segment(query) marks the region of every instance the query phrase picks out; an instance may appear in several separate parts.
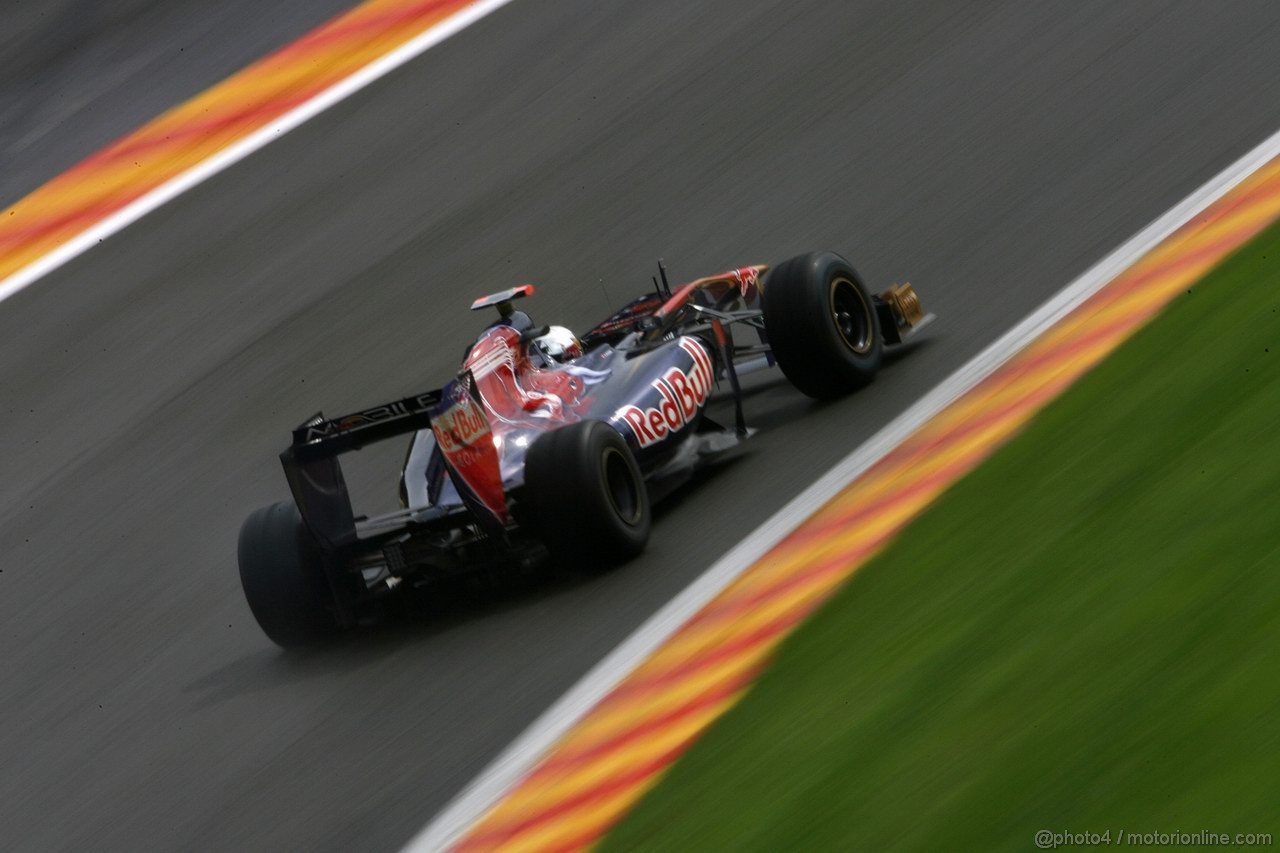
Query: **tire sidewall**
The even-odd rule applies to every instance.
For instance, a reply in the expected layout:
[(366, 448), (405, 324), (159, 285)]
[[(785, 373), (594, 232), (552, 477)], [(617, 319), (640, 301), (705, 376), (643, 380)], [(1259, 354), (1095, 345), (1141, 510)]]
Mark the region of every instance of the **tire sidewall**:
[(253, 512), (241, 527), (237, 549), (241, 584), (249, 607), (260, 627), (274, 643), (286, 648), (311, 645), (337, 632), (337, 622), (331, 608), (332, 602), (319, 547), (304, 524), (296, 506), (291, 502), (280, 502)]
[[(651, 525), (651, 512), (642, 473), (627, 443), (617, 431), (602, 421), (587, 421), (560, 428), (537, 439), (526, 460), (524, 499), (529, 502), (536, 535), (547, 545), (553, 559), (571, 570), (588, 573), (610, 568), (639, 554), (647, 543)], [(615, 475), (625, 478), (635, 502), (628, 522), (612, 497), (608, 466), (613, 464)]]
[[(877, 315), (871, 296), (861, 278), (848, 260), (835, 253), (822, 253), (813, 257), (809, 264), (812, 281), (821, 283), (823, 306), (832, 321), (825, 325), (827, 347), (850, 354), (850, 361), (857, 363), (859, 371), (876, 371), (882, 360), (882, 337)], [(847, 343), (834, 322), (834, 295), (836, 284), (841, 281), (848, 281), (853, 285), (860, 299), (862, 309), (865, 313), (865, 321), (869, 326), (870, 345), (860, 352)]]
[[(588, 431), (588, 454), (599, 461), (595, 479), (595, 493), (586, 504), (590, 520), (604, 526), (606, 530), (598, 531), (607, 538), (609, 546), (618, 548), (627, 558), (637, 555), (647, 541), (650, 527), (650, 512), (644, 481), (639, 466), (625, 441), (618, 432), (602, 422), (593, 422), (598, 425)], [(627, 482), (623, 488), (632, 493), (629, 500), (634, 502), (634, 507), (619, 506), (612, 495), (616, 486), (612, 484), (609, 469), (612, 465)]]
[[(786, 376), (801, 391), (815, 398), (832, 398), (857, 390), (873, 380), (883, 358), (883, 339), (873, 299), (858, 273), (845, 258), (833, 252), (820, 252), (795, 257), (770, 270), (763, 292), (763, 308), (767, 335), (775, 357)], [(835, 283), (848, 281), (857, 293), (869, 336), (868, 346), (862, 351), (856, 350), (846, 341), (836, 324), (833, 297)]]

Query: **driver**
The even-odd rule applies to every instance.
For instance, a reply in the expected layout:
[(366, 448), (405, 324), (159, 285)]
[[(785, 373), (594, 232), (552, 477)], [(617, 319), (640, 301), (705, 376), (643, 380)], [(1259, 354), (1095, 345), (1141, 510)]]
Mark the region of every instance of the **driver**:
[(534, 339), (533, 343), (552, 361), (561, 364), (572, 361), (582, 356), (584, 351), (581, 342), (571, 330), (562, 326), (549, 326), (546, 333)]

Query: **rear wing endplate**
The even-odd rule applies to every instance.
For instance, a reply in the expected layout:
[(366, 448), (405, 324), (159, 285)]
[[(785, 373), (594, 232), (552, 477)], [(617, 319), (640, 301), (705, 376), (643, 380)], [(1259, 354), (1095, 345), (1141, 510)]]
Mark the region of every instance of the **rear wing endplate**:
[(339, 455), (394, 436), (413, 432), (430, 426), (431, 412), (442, 401), (442, 391), (434, 390), (333, 419), (327, 419), (319, 412), (294, 430), (292, 444), (279, 456), (293, 496), (306, 525), (326, 549), (333, 550), (356, 541), (356, 529), (350, 497), (338, 460)]

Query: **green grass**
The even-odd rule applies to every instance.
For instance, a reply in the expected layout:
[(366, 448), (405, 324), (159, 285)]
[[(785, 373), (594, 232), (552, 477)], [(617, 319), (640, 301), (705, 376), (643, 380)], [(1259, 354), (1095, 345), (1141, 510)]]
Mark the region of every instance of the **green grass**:
[(1272, 832), (1280, 845), (1280, 312), (1280, 229), (1273, 228), (1230, 259), (1039, 416), (1025, 432), (953, 488), (784, 644), (774, 665), (747, 697), (712, 728), (605, 841), (604, 850), (1032, 849), (1036, 830)]

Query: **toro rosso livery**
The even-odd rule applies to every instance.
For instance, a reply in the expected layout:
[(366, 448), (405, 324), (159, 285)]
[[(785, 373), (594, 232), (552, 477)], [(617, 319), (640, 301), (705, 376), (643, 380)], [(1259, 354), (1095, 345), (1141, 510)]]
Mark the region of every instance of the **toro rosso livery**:
[[(331, 420), (319, 413), (298, 427), (281, 459), (294, 498), (250, 514), (241, 529), (238, 553), (242, 585), (256, 619), (270, 638), (284, 647), (307, 644), (364, 620), (379, 599), (467, 574), (536, 567), (549, 557), (569, 568), (593, 572), (638, 555), (649, 537), (650, 505), (748, 436), (739, 376), (776, 365), (799, 390), (817, 399), (841, 396), (873, 380), (885, 346), (899, 343), (929, 320), (909, 284), (871, 294), (848, 262), (834, 253), (812, 253), (770, 268), (759, 264), (701, 278), (672, 291), (661, 263), (662, 280), (580, 338), (561, 326), (540, 327), (514, 304), (534, 291), (528, 284), (476, 300), (472, 310), (496, 309), (498, 317), (469, 348), (454, 379), (441, 388)], [(371, 518), (355, 517), (339, 463), (339, 455), (399, 435), (412, 435), (400, 481), (401, 510)], [(732, 396), (735, 423), (722, 426), (707, 415), (708, 402), (719, 387)]]

